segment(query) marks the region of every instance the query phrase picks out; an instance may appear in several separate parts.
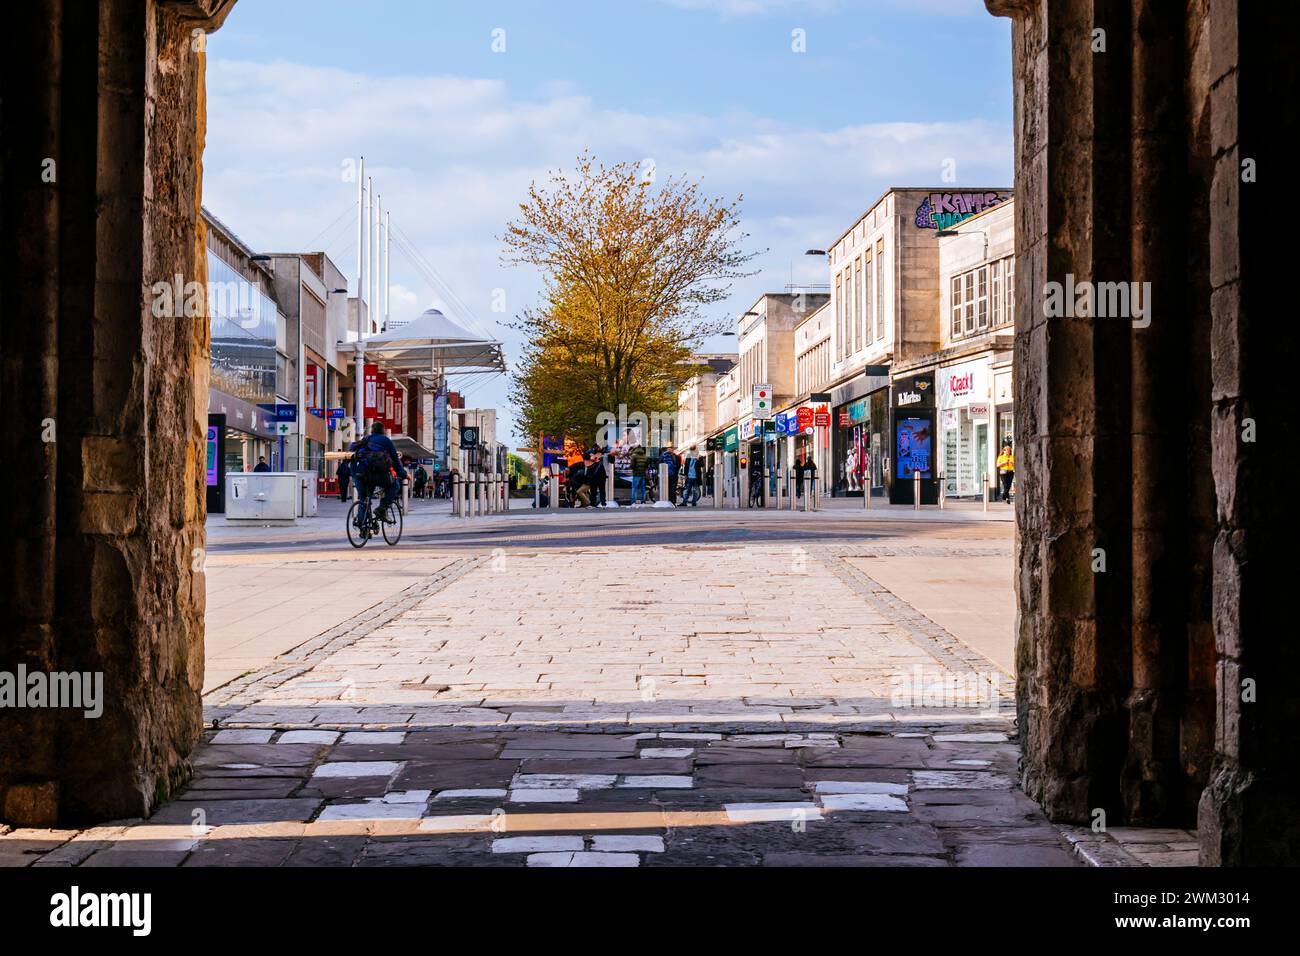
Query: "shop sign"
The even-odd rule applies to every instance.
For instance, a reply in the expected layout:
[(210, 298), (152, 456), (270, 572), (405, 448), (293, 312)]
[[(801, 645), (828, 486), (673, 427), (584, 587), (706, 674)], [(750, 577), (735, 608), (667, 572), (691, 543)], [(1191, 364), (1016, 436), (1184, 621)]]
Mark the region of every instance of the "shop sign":
[(868, 399), (862, 399), (852, 403), (847, 409), (850, 419), (850, 423), (854, 423), (866, 420), (869, 416)]
[(839, 425), (842, 427), (850, 427), (853, 421), (851, 413), (848, 409), (841, 409), (839, 413)]
[(796, 421), (798, 430), (803, 431), (814, 426), (814, 412), (813, 408), (808, 406), (798, 408)]
[(956, 364), (938, 370), (939, 407), (958, 407), (970, 404), (973, 401), (987, 401), (989, 397), (989, 365), (987, 359)]
[(988, 403), (984, 402), (982, 403), (972, 403), (969, 407), (969, 414), (973, 420), (987, 420), (990, 415), (990, 407)]
[(736, 451), (739, 447), (739, 433), (737, 428), (733, 427), (724, 433), (724, 450), (728, 452)]
[(816, 407), (814, 417), (814, 425), (817, 427), (830, 427), (831, 423), (831, 415), (828, 406), (822, 406)]

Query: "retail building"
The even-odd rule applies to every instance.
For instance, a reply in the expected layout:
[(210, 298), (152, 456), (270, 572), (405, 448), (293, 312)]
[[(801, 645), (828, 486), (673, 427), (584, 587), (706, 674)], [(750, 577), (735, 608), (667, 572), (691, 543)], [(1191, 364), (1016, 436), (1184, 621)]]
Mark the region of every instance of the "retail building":
[(938, 233), (1009, 199), (1011, 190), (1003, 188), (907, 188), (891, 187), (828, 248), (831, 284), (831, 396), (833, 431), (830, 474), (822, 474), (825, 484), (834, 495), (861, 496), (865, 490), (896, 499), (892, 486), (897, 475), (898, 437), (889, 384), (899, 369), (935, 352), (941, 344)]

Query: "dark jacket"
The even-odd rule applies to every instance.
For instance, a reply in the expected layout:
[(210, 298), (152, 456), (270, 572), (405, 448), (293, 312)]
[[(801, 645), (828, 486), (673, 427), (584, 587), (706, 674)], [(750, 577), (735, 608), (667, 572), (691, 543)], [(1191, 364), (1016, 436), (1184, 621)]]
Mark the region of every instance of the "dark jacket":
[(644, 477), (646, 473), (648, 461), (648, 456), (646, 450), (643, 446), (637, 446), (632, 452), (630, 458), (631, 471), (634, 476), (639, 477)]
[(665, 449), (661, 452), (660, 462), (668, 464), (669, 477), (676, 475), (679, 467), (679, 462), (676, 456), (671, 450)]
[(270, 466), (264, 462), (260, 462), (252, 468), (254, 472), (270, 472), (271, 470)]

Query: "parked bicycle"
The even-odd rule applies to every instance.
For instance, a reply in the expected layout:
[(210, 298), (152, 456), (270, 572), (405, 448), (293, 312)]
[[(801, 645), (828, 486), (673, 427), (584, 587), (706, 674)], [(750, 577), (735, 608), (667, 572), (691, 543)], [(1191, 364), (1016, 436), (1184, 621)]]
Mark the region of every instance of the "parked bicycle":
[(372, 538), (381, 535), (389, 546), (397, 545), (401, 537), (403, 526), (403, 514), (399, 503), (394, 502), (382, 520), (374, 504), (375, 500), (382, 498), (382, 489), (372, 489), (370, 496), (356, 500), (349, 509), (346, 528), (349, 542), (354, 548), (361, 548)]

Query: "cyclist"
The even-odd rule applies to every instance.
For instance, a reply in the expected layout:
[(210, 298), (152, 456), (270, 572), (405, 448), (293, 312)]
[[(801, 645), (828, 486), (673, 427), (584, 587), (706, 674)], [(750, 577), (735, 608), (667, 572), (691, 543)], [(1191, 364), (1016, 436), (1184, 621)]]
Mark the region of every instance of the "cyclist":
[(370, 435), (354, 446), (351, 469), (352, 479), (356, 483), (360, 500), (366, 501), (374, 488), (383, 488), (383, 494), (377, 516), (380, 521), (388, 521), (388, 509), (395, 501), (400, 489), (400, 481), (406, 473), (396, 449), (391, 440), (386, 436), (383, 422), (376, 421), (372, 425)]

